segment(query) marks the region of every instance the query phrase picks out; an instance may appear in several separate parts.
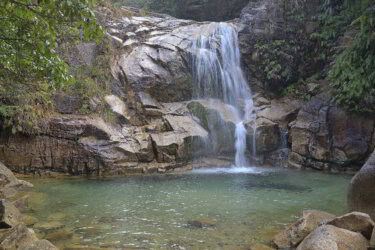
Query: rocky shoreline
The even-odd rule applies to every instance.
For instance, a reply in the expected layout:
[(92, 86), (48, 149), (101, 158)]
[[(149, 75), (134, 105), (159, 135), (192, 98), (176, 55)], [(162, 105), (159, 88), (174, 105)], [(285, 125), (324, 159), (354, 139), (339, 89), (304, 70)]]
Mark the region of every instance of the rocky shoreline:
[(44, 239), (42, 240), (38, 239), (34, 231), (26, 226), (30, 223), (29, 217), (21, 214), (20, 210), (27, 208), (28, 198), (27, 196), (17, 197), (17, 192), (31, 189), (34, 186), (26, 181), (18, 180), (8, 168), (0, 162), (0, 174), (1, 178), (0, 187), (1, 198), (0, 201), (0, 212), (1, 216), (0, 223), (0, 248), (6, 250), (6, 249), (13, 250), (55, 250), (59, 249), (56, 247), (49, 241)]

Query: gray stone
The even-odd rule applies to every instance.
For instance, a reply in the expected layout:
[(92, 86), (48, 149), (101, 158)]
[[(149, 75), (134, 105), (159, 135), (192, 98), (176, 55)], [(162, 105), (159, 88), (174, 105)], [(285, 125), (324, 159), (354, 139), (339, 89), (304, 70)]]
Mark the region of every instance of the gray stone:
[(21, 222), (22, 216), (15, 206), (11, 203), (5, 199), (1, 199), (0, 202), (0, 228), (10, 228), (15, 226)]
[(370, 240), (373, 231), (374, 225), (375, 224), (368, 214), (357, 212), (353, 212), (336, 218), (328, 222), (327, 224), (331, 225), (354, 232), (356, 232), (360, 233), (368, 239)]
[[(365, 159), (374, 147), (372, 140), (375, 122), (375, 118), (346, 113), (332, 103), (332, 98), (327, 94), (322, 94), (313, 98), (307, 103), (303, 107), (299, 112), (296, 120), (291, 126), (289, 137), (289, 141), (292, 145), (291, 152), (298, 154), (302, 157), (304, 166), (318, 169), (325, 169), (340, 166), (344, 167), (349, 165), (354, 166), (362, 165)], [(290, 164), (301, 164), (301, 162), (291, 162), (290, 158)]]
[(302, 240), (319, 226), (327, 221), (332, 220), (335, 216), (331, 214), (325, 212), (313, 210), (304, 210), (301, 218), (296, 222), (290, 225), (283, 231), (277, 235), (275, 237), (273, 241), (280, 249), (287, 248), (296, 247)]
[(369, 244), (365, 237), (359, 233), (352, 232), (347, 230), (335, 227), (331, 225), (324, 225), (319, 227), (306, 237), (297, 248), (297, 250), (333, 250), (331, 249), (344, 250), (352, 249), (359, 250), (367, 250)]
[(10, 249), (8, 250), (21, 249), (32, 245), (38, 240), (33, 230), (29, 229), (24, 225), (22, 224), (18, 224), (18, 225), (14, 227), (1, 236), (0, 241), (0, 248), (6, 250)]
[(361, 169), (352, 179), (349, 185), (348, 198), (348, 206), (351, 211), (357, 211), (365, 213), (370, 215), (372, 219), (375, 219), (375, 189), (374, 185), (375, 181), (375, 150)]

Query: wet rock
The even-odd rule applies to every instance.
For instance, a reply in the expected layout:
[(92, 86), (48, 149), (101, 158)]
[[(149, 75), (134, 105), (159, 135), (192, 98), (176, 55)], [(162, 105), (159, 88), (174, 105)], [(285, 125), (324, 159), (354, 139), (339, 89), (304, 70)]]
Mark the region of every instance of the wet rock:
[(24, 225), (22, 224), (18, 224), (18, 225), (14, 227), (0, 237), (0, 248), (3, 249), (17, 249), (23, 247), (31, 246), (32, 244), (38, 240), (33, 230), (29, 229)]
[(128, 123), (130, 119), (128, 112), (128, 108), (124, 101), (120, 100), (122, 99), (115, 95), (108, 95), (110, 96), (106, 96), (105, 99), (106, 102), (109, 106), (112, 111), (118, 116), (119, 120), (123, 122), (124, 123)]
[(360, 233), (370, 240), (375, 223), (373, 221), (368, 214), (357, 212), (353, 212), (336, 218), (328, 222), (327, 224), (335, 226), (339, 228), (345, 229), (351, 231)]
[(28, 215), (23, 215), (22, 218), (22, 222), (27, 226), (31, 226), (37, 223), (38, 223), (39, 220), (36, 217)]
[(361, 169), (352, 179), (349, 185), (348, 198), (348, 204), (350, 211), (357, 211), (369, 214), (373, 220), (375, 217), (375, 202), (374, 195), (375, 189), (374, 185), (375, 179), (375, 150)]
[(52, 221), (50, 222), (40, 222), (35, 224), (34, 227), (34, 228), (39, 230), (49, 232), (47, 231), (52, 231), (63, 228), (64, 226), (65, 225), (57, 221)]
[(289, 248), (297, 246), (303, 239), (313, 231), (320, 225), (336, 217), (331, 214), (324, 212), (313, 210), (304, 210), (301, 218), (296, 222), (290, 225), (283, 231), (277, 235), (275, 237), (273, 241), (279, 248)]
[(45, 234), (44, 239), (54, 242), (65, 240), (71, 239), (73, 237), (73, 233), (64, 231), (57, 231), (59, 232), (54, 232), (46, 235)]
[(0, 202), (0, 228), (10, 228), (16, 226), (21, 221), (22, 217), (22, 216), (15, 206), (7, 200), (1, 199)]
[(331, 225), (324, 225), (319, 227), (306, 237), (297, 248), (297, 250), (330, 250), (334, 249), (341, 250), (353, 249), (360, 250), (366, 250), (369, 245), (367, 240), (362, 234), (353, 232), (343, 229), (335, 227)]
[(188, 221), (187, 224), (189, 227), (196, 228), (204, 228), (215, 227), (217, 223), (217, 220), (208, 218), (196, 218), (198, 219), (193, 219)]
[(244, 124), (248, 132), (248, 148), (252, 147), (252, 138), (254, 135), (254, 126), (255, 126), (256, 148), (256, 153), (263, 153), (273, 151), (279, 148), (280, 142), (280, 130), (278, 124), (264, 118), (260, 118), (256, 120), (255, 125), (250, 121), (246, 121)]
[(207, 153), (214, 153), (219, 154), (234, 153), (235, 145), (235, 132), (236, 124), (240, 121), (240, 117), (238, 117), (237, 113), (232, 106), (226, 104), (218, 100), (196, 100), (188, 103), (187, 107), (192, 114), (199, 119), (200, 125), (204, 128), (210, 133), (210, 137), (212, 142), (212, 146)]

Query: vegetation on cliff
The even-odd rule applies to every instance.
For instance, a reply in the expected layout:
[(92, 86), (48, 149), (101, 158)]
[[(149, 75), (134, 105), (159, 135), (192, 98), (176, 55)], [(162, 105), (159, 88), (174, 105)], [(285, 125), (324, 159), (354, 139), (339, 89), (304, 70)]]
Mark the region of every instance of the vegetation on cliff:
[(0, 114), (4, 127), (12, 127), (13, 132), (35, 126), (35, 120), (46, 112), (51, 104), (51, 95), (55, 90), (63, 88), (67, 84), (74, 82), (74, 78), (70, 74), (68, 66), (58, 55), (56, 51), (59, 43), (59, 34), (67, 33), (74, 37), (73, 33), (78, 35), (77, 39), (91, 39), (98, 38), (102, 32), (100, 27), (97, 23), (93, 11), (89, 8), (94, 5), (94, 0), (2, 0), (0, 4)]

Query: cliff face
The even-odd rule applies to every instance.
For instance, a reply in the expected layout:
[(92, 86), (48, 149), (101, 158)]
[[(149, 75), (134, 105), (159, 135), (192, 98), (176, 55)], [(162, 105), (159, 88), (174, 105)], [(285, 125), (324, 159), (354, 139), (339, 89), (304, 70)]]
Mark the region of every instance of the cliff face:
[[(57, 112), (44, 120), (38, 134), (30, 135), (19, 133), (14, 135), (6, 131), (0, 131), (0, 159), (13, 170), (19, 172), (43, 174), (53, 172), (76, 174), (114, 174), (164, 172), (181, 168), (190, 169), (192, 163), (200, 165), (230, 165), (231, 161), (214, 161), (200, 158), (204, 156), (226, 157), (234, 155), (234, 128), (237, 121), (232, 119), (224, 105), (219, 101), (213, 104), (202, 101), (191, 101), (193, 92), (191, 62), (195, 52), (191, 44), (201, 35), (208, 36), (214, 32), (217, 24), (178, 19), (162, 14), (141, 15), (138, 10), (127, 9), (128, 15), (116, 17), (111, 9), (103, 7), (98, 12), (114, 48), (114, 54), (110, 61), (111, 78), (108, 82), (111, 90), (103, 100), (93, 98), (90, 102), (91, 115), (78, 115), (79, 101), (73, 94), (59, 96), (55, 99)], [(310, 167), (318, 169), (337, 170), (356, 169), (375, 148), (374, 118), (348, 114), (334, 104), (329, 94), (319, 94), (325, 91), (317, 84), (311, 84), (305, 91), (313, 97), (309, 102), (291, 96), (275, 97), (274, 90), (281, 89), (294, 79), (318, 70), (313, 60), (305, 57), (310, 45), (307, 35), (317, 28), (312, 17), (317, 11), (318, 5), (316, 1), (299, 6), (290, 5), (288, 1), (250, 1), (242, 11), (241, 16), (230, 24), (238, 30), (244, 69), (255, 93), (254, 98), (257, 116), (255, 123), (245, 122), (248, 133), (248, 143), (255, 137), (258, 153), (258, 162), (285, 167)], [(296, 46), (305, 49), (287, 51), (275, 58), (276, 63), (282, 62), (282, 71), (266, 71), (264, 63), (265, 43), (275, 50), (286, 45), (288, 39), (299, 42)], [(79, 44), (68, 58), (73, 66), (79, 56), (86, 66), (99, 54), (93, 44)], [(286, 14), (304, 12), (306, 19), (303, 25), (295, 25)], [(97, 106), (105, 106), (113, 119), (105, 119), (95, 111)], [(227, 131), (215, 131), (216, 124), (226, 124)], [(210, 141), (211, 135), (221, 135), (220, 140)], [(250, 142), (248, 146), (249, 155), (252, 150)]]

